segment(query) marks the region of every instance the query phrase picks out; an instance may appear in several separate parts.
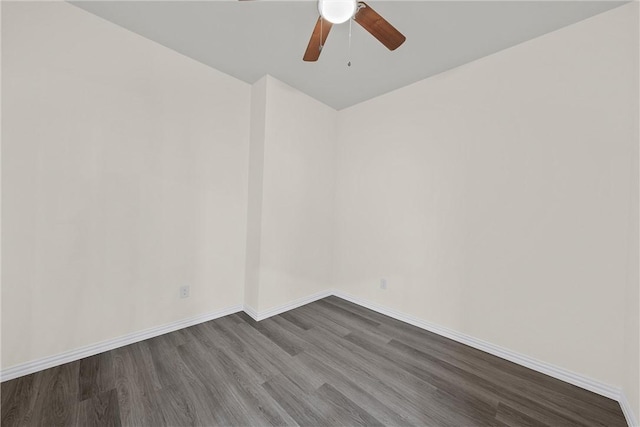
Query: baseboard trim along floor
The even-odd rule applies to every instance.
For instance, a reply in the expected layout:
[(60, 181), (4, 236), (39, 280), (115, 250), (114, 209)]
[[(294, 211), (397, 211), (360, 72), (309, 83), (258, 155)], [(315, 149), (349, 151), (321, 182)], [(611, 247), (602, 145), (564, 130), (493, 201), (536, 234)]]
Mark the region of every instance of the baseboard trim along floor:
[(260, 312), (252, 307), (245, 304), (244, 309), (245, 312), (256, 321), (260, 321), (265, 319), (291, 310), (335, 294), (336, 293), (330, 290), (326, 290), (305, 297), (299, 298), (293, 301)]
[(245, 312), (257, 322), (332, 295), (374, 311), (477, 349), (598, 394), (610, 398), (619, 402), (629, 426), (639, 426), (638, 422), (625, 395), (621, 389), (573, 372), (473, 337), (377, 304), (337, 290), (326, 290), (259, 312), (254, 307), (238, 305), (126, 335), (66, 352), (17, 365), (0, 372), (0, 378), (2, 382), (77, 360), (157, 336), (241, 311)]
[(340, 291), (334, 291), (333, 295), (353, 303), (412, 325), (429, 331), (517, 364), (560, 380), (609, 398), (619, 402), (628, 424), (631, 427), (639, 427), (638, 422), (625, 395), (621, 389), (568, 370), (533, 358), (453, 330), (414, 317), (379, 305), (350, 295)]
[(107, 351), (155, 337), (161, 335), (198, 324), (242, 311), (243, 309), (242, 305), (236, 305), (231, 307), (173, 322), (160, 326), (147, 329), (82, 347), (55, 355), (46, 357), (10, 367), (1, 371), (0, 376), (1, 382), (7, 381), (46, 369), (78, 360)]
[(289, 303), (260, 312), (250, 307), (245, 306), (245, 312), (256, 321), (265, 319), (313, 302), (332, 295), (379, 313), (445, 337), (493, 355), (590, 391), (609, 398), (619, 402), (628, 424), (631, 427), (640, 427), (622, 390), (618, 388), (571, 371), (533, 358), (473, 337), (377, 304), (351, 295), (342, 291), (335, 290), (322, 292), (298, 299)]
[(626, 396), (621, 390), (620, 394), (619, 399), (617, 399), (621, 406), (622, 411), (629, 427), (640, 427), (640, 424), (632, 411), (630, 403), (626, 397)]

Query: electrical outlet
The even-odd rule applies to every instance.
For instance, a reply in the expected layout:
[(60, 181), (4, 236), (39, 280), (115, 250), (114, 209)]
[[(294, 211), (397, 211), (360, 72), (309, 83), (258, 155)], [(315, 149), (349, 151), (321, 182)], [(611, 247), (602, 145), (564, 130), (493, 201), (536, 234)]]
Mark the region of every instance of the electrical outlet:
[(180, 289), (180, 298), (188, 298), (190, 294), (190, 287), (188, 286), (181, 286)]
[(387, 289), (387, 280), (386, 278), (382, 278), (381, 280), (380, 278), (380, 289), (385, 290)]

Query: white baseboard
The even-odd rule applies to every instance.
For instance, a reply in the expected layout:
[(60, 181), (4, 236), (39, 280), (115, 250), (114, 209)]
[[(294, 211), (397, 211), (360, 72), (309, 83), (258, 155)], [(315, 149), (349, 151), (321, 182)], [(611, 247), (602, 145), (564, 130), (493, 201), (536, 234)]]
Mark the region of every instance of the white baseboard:
[(0, 372), (0, 381), (3, 382), (39, 371), (74, 361), (110, 350), (164, 334), (221, 317), (244, 310), (241, 304), (227, 308), (181, 320), (160, 326), (147, 329), (72, 350), (13, 366)]
[(331, 295), (332, 291), (328, 290), (294, 300), (285, 304), (260, 312), (247, 305), (238, 305), (159, 326), (136, 332), (54, 355), (19, 364), (0, 371), (0, 382), (8, 381), (22, 376), (67, 363), (157, 336), (245, 310), (249, 316), (258, 321), (285, 312)]
[(334, 295), (356, 304), (393, 318), (437, 334), (507, 360), (553, 377), (604, 396), (617, 400), (620, 395), (620, 389), (573, 372), (496, 345), (453, 330), (397, 311), (350, 295), (337, 290)]
[(244, 310), (249, 316), (258, 321), (274, 316), (332, 295), (369, 309), (472, 347), (593, 392), (612, 399), (619, 402), (629, 427), (640, 427), (628, 401), (621, 389), (554, 365), (533, 358), (453, 330), (368, 301), (338, 290), (326, 290), (315, 294), (300, 298), (285, 304), (260, 312), (247, 304), (235, 306), (133, 333), (52, 356), (32, 361), (11, 367), (0, 372), (0, 380), (4, 382), (25, 375), (97, 354), (106, 351), (231, 314)]
[(252, 318), (257, 321), (259, 320), (259, 314), (257, 310), (245, 303), (243, 307), (244, 312)]
[(358, 305), (445, 337), (528, 368), (609, 398), (619, 402), (626, 419), (630, 427), (636, 427), (638, 424), (631, 409), (630, 405), (621, 389), (574, 372), (536, 359), (531, 357), (450, 329), (409, 315), (354, 296), (341, 291), (334, 290), (333, 295)]
[(629, 427), (640, 427), (640, 424), (637, 419), (625, 394), (621, 393), (619, 400), (623, 413), (626, 419), (627, 423)]
[(260, 312), (252, 307), (245, 304), (244, 309), (245, 312), (256, 321), (260, 321), (265, 319), (291, 310), (318, 300), (330, 296), (334, 294), (334, 292), (330, 290), (326, 290), (314, 294), (297, 299), (288, 303), (271, 308)]

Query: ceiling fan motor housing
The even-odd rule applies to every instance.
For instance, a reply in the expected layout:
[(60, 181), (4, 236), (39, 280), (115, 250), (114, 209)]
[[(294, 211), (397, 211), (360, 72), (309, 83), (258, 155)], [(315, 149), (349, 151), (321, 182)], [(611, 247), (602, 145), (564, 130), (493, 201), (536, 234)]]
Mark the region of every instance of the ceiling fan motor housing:
[(344, 23), (354, 16), (357, 8), (357, 0), (318, 0), (318, 9), (321, 16), (328, 21), (334, 24)]
[(317, 61), (333, 24), (346, 22), (351, 18), (390, 50), (394, 50), (404, 43), (407, 38), (379, 14), (363, 1), (353, 0), (318, 0), (318, 8), (320, 13), (303, 57), (303, 61), (312, 62)]

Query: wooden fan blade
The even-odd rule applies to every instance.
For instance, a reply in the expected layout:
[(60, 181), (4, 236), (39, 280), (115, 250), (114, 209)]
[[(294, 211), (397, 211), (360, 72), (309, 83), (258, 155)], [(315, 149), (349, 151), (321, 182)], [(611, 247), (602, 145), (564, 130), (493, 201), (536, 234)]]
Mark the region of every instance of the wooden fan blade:
[(313, 31), (303, 58), (304, 61), (317, 61), (321, 53), (321, 49), (324, 45), (332, 25), (332, 23), (319, 16)]
[(374, 10), (364, 2), (358, 2), (358, 10), (353, 19), (390, 50), (394, 50), (404, 43), (407, 38)]

